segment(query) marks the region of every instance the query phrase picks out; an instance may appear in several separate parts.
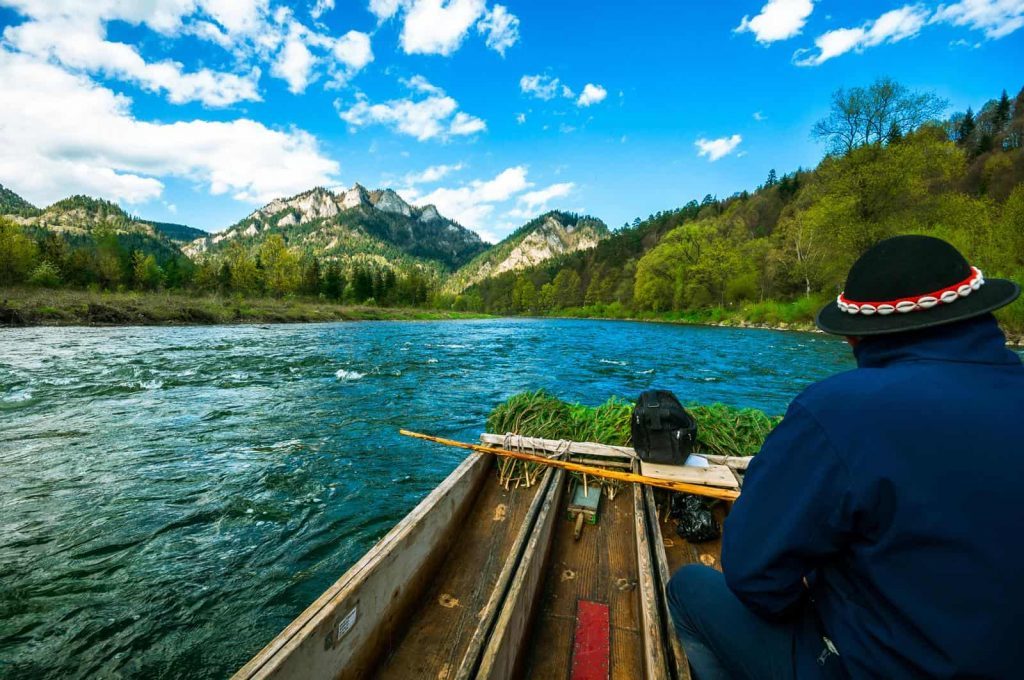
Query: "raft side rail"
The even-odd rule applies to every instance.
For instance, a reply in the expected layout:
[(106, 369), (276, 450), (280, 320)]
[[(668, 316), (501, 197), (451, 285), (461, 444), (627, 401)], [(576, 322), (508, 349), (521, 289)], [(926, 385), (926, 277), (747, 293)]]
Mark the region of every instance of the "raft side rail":
[(493, 465), (493, 456), (470, 456), (461, 464), (336, 582), (233, 676), (231, 680), (359, 678), (366, 677), (395, 635), (403, 620), (402, 613), (416, 602), (450, 546), (458, 526), (476, 498)]

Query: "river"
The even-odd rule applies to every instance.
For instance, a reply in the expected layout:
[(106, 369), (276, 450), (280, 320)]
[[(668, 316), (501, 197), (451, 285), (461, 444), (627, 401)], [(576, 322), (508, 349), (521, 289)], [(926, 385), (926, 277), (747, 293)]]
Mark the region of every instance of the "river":
[(0, 678), (222, 678), (232, 673), (339, 576), (458, 464), (465, 452), (401, 438), (399, 426), (464, 439), (476, 438), (491, 407), (513, 393), (543, 387), (563, 398), (596, 405), (613, 394), (631, 398), (651, 386), (674, 390), (683, 401), (720, 402), (782, 413), (791, 398), (810, 382), (854, 365), (842, 341), (814, 334), (599, 321), (517, 319), (443, 322), (378, 322), (302, 325), (152, 328), (36, 328), (0, 330)]

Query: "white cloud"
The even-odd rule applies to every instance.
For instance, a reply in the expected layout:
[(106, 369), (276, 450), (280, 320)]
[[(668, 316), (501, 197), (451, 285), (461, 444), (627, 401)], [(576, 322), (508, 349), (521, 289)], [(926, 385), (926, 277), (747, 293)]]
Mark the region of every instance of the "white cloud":
[(364, 33), (352, 30), (337, 39), (332, 46), (332, 52), (339, 62), (356, 71), (360, 70), (373, 61), (374, 56), (371, 49), (370, 36)]
[(491, 10), (486, 12), (484, 16), (477, 25), (477, 30), (486, 35), (485, 44), (503, 56), (508, 48), (512, 47), (519, 40), (519, 20), (515, 15), (511, 14), (505, 6), (496, 3)]
[[(983, 32), (987, 39), (1000, 39), (1024, 27), (1024, 0), (963, 0), (949, 5), (942, 5), (933, 12), (921, 4), (906, 5), (883, 14), (873, 21), (868, 21), (858, 27), (834, 29), (815, 38), (816, 49), (800, 49), (794, 55), (794, 62), (801, 66), (816, 66), (851, 51), (860, 52), (869, 47), (895, 42), (914, 37), (927, 25), (946, 24)], [(961, 39), (950, 45), (972, 44)]]
[(402, 4), (402, 0), (370, 0), (369, 5), (369, 9), (380, 21), (384, 21), (390, 18), (396, 14)]
[(313, 19), (318, 19), (325, 13), (334, 9), (335, 5), (335, 0), (317, 0), (310, 10), (310, 14)]
[(430, 83), (423, 75), (415, 75), (410, 78), (400, 80), (404, 85), (413, 90), (419, 92), (436, 95), (444, 95), (445, 93), (443, 89)]
[[(532, 97), (547, 101), (551, 100), (558, 96), (568, 99), (576, 98), (575, 92), (566, 84), (562, 83), (559, 78), (542, 74), (522, 75), (519, 83), (521, 92)], [(602, 101), (607, 97), (607, 92), (604, 87), (587, 82), (575, 104), (581, 107), (587, 107)]]
[(422, 195), (412, 189), (402, 191), (403, 198), (413, 204), (434, 204), (440, 212), (466, 226), (482, 232), (495, 209), (496, 204), (504, 202), (532, 186), (527, 180), (527, 170), (525, 166), (517, 166), (506, 169), (490, 180), (476, 180), (457, 188), (439, 188)]
[(544, 100), (549, 100), (554, 98), (558, 92), (560, 83), (559, 79), (550, 76), (537, 74), (539, 75), (525, 75), (520, 78), (520, 88), (523, 93)]
[(813, 10), (813, 0), (769, 0), (761, 9), (760, 13), (754, 17), (745, 16), (734, 32), (749, 32), (753, 33), (757, 41), (766, 45), (776, 41), (788, 39), (800, 34)]
[(766, 116), (760, 111), (757, 111), (753, 113), (753, 117), (755, 121), (761, 122), (765, 120), (766, 120)]
[(227, 194), (245, 202), (261, 202), (313, 186), (337, 184), (338, 163), (322, 155), (315, 137), (299, 129), (275, 130), (246, 118), (220, 122), (198, 120), (162, 123), (140, 120), (131, 113), (131, 100), (89, 80), (86, 76), (71, 74), (59, 67), (0, 47), (0, 82), (4, 82), (4, 96), (0, 98), (0, 177), (16, 178), (19, 192), (36, 203), (45, 204), (72, 193), (92, 194), (130, 203), (160, 198), (166, 178), (178, 178), (204, 186), (213, 194)]
[(369, 10), (382, 22), (400, 15), (402, 23), (400, 42), (403, 51), (407, 54), (434, 54), (447, 56), (458, 50), (469, 32), (475, 26), (478, 33), (484, 37), (485, 44), (502, 55), (518, 41), (520, 21), (504, 5), (496, 4), (488, 10), (485, 0), (369, 0)]
[[(74, 71), (123, 80), (150, 92), (165, 94), (170, 103), (200, 102), (208, 106), (228, 106), (239, 102), (259, 100), (258, 81), (264, 69), (287, 82), (291, 92), (300, 93), (323, 73), (330, 75), (329, 86), (343, 83), (372, 60), (368, 34), (352, 31), (338, 39), (312, 29), (296, 19), (292, 10), (282, 5), (271, 11), (269, 0), (149, 0), (140, 3), (129, 0), (2, 0), (28, 19), (3, 31), (6, 43), (18, 51), (55, 61)], [(146, 61), (136, 46), (108, 40), (107, 25), (116, 21), (146, 26), (167, 39), (189, 35), (215, 44), (230, 52), (236, 64), (234, 72), (218, 71), (203, 67), (191, 72), (183, 65), (173, 60)], [(326, 11), (333, 6), (332, 0), (319, 0), (310, 12)]]
[(920, 5), (909, 5), (884, 13), (875, 20), (866, 22), (862, 27), (834, 29), (815, 38), (817, 53), (807, 49), (798, 50), (794, 55), (794, 62), (801, 66), (816, 66), (852, 50), (858, 51), (885, 43), (893, 43), (916, 36), (928, 20), (928, 10)]
[(525, 113), (518, 113), (516, 116), (516, 122), (521, 125), (525, 123), (527, 118)]
[(434, 183), (442, 179), (452, 173), (460, 171), (463, 167), (462, 162), (457, 164), (447, 165), (443, 164), (431, 166), (420, 172), (407, 174), (403, 179), (404, 184), (411, 187), (420, 184)]
[(588, 107), (594, 104), (599, 103), (607, 97), (607, 92), (603, 86), (587, 83), (584, 87), (579, 97), (576, 102), (577, 106), (584, 107)]
[(698, 156), (707, 157), (709, 161), (714, 162), (733, 152), (743, 140), (740, 134), (735, 134), (731, 136), (714, 139), (699, 138), (694, 144), (698, 149)]
[(290, 92), (297, 94), (304, 92), (310, 80), (312, 71), (316, 60), (299, 34), (292, 34), (286, 41), (272, 67), (272, 73), (286, 81)]
[(963, 0), (952, 4), (940, 6), (931, 19), (932, 23), (943, 22), (958, 26), (965, 26), (973, 30), (982, 30), (988, 39), (999, 39), (1016, 31), (1024, 25), (1024, 0)]
[(358, 95), (356, 103), (347, 110), (339, 109), (339, 117), (354, 127), (360, 127), (372, 124), (384, 125), (422, 141), (437, 138), (446, 139), (450, 137), (471, 135), (486, 129), (486, 123), (481, 119), (458, 110), (458, 103), (420, 75), (404, 82), (410, 89), (429, 95), (416, 101), (410, 98), (392, 100), (372, 105), (363, 94)]
[(509, 212), (508, 216), (526, 219), (530, 219), (549, 210), (548, 205), (552, 200), (568, 196), (575, 188), (575, 184), (570, 182), (552, 184), (546, 188), (524, 193), (517, 200), (517, 207)]
[(448, 55), (458, 49), (469, 30), (485, 12), (484, 0), (413, 0), (406, 11), (400, 41), (404, 52), (408, 54), (431, 54)]
[(454, 117), (449, 128), (452, 135), (471, 135), (486, 129), (486, 124), (482, 119), (469, 115), (463, 112), (457, 112)]
[(153, 62), (146, 62), (135, 48), (127, 44), (105, 40), (105, 27), (100, 22), (57, 17), (43, 21), (28, 21), (5, 29), (3, 35), (6, 42), (19, 51), (41, 58), (57, 61), (72, 69), (98, 74), (131, 82), (150, 92), (166, 94), (169, 101), (176, 104), (197, 101), (209, 106), (227, 106), (240, 101), (256, 101), (260, 99), (257, 86), (260, 70), (254, 69), (247, 75), (218, 72), (204, 68), (194, 72), (185, 72), (182, 64), (168, 60)]

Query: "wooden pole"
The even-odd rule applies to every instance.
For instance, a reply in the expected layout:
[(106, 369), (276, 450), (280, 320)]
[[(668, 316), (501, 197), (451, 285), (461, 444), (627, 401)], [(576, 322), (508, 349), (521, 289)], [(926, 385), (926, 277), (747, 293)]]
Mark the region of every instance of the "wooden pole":
[(629, 472), (607, 469), (497, 448), (472, 444), (409, 431), (403, 429), (399, 431), (401, 435), (463, 449), (542, 464), (548, 466), (619, 481), (638, 483), (669, 490), (730, 501), (736, 500), (739, 496), (739, 492), (726, 489), (654, 478)]

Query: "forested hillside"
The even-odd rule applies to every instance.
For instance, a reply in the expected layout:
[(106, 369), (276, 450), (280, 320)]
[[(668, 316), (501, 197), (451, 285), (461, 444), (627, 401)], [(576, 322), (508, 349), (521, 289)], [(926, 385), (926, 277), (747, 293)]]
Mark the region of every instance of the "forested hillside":
[[(599, 316), (647, 316), (716, 319), (736, 314), (752, 322), (808, 321), (818, 306), (841, 290), (848, 267), (859, 254), (882, 238), (901, 233), (927, 233), (951, 240), (988, 275), (1024, 278), (1024, 90), (1013, 100), (1006, 94), (983, 105), (977, 114), (970, 110), (936, 122), (932, 115), (946, 105), (931, 94), (911, 92), (887, 79), (868, 87), (836, 92), (830, 114), (813, 131), (831, 150), (815, 169), (778, 176), (773, 169), (759, 188), (720, 200), (710, 196), (676, 210), (659, 213), (624, 227), (591, 250), (479, 283), (454, 302), (459, 307), (497, 313), (566, 313)], [(1023, 304), (1019, 302), (1004, 315), (1016, 327), (1024, 326)]]

